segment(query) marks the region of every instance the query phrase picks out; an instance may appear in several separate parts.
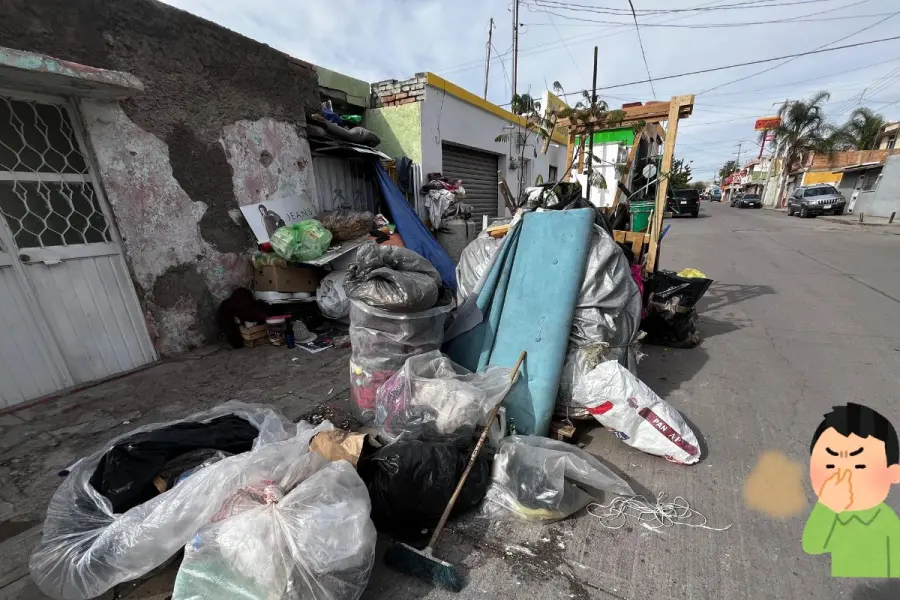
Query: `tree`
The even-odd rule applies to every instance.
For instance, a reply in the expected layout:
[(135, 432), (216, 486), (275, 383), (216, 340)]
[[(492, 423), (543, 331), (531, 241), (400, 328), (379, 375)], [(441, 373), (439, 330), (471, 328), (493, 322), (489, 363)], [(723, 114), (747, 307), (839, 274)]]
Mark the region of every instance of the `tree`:
[(720, 179), (724, 179), (733, 173), (739, 170), (738, 164), (736, 160), (728, 160), (718, 172)]
[(708, 183), (703, 181), (698, 181), (691, 183), (689, 187), (702, 192), (703, 191), (708, 187)]
[(685, 163), (683, 159), (673, 159), (671, 170), (669, 177), (670, 187), (673, 189), (679, 189), (687, 187), (688, 184), (692, 177), (692, 173), (690, 165)]
[[(780, 178), (777, 198), (780, 194), (787, 180), (787, 176), (791, 169), (800, 165), (809, 152), (822, 151), (830, 152), (834, 148), (835, 136), (829, 136), (830, 129), (823, 114), (823, 105), (830, 97), (829, 92), (821, 91), (806, 100), (789, 100), (782, 104), (777, 113), (781, 120), (777, 127), (769, 131), (774, 137), (783, 166)], [(761, 131), (759, 143), (764, 143), (766, 131)]]
[(859, 107), (852, 112), (848, 121), (834, 132), (836, 136), (838, 149), (847, 150), (853, 149), (860, 150), (874, 149), (877, 143), (885, 123), (885, 118), (866, 107)]

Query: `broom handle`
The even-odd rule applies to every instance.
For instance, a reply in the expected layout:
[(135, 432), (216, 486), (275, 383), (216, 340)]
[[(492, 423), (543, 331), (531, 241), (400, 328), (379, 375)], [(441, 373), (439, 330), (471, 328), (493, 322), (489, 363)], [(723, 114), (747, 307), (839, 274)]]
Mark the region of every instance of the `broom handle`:
[[(486, 426), (482, 432), (465, 469), (454, 491), (428, 544), (428, 548), (433, 548), (441, 532), (445, 525), (471, 470), (487, 439), (491, 427), (499, 411), (502, 402), (505, 398), (505, 394), (504, 397), (494, 408), (490, 414)], [(511, 382), (510, 390), (517, 377), (519, 369), (526, 356), (526, 352), (524, 350), (518, 359), (510, 376)]]

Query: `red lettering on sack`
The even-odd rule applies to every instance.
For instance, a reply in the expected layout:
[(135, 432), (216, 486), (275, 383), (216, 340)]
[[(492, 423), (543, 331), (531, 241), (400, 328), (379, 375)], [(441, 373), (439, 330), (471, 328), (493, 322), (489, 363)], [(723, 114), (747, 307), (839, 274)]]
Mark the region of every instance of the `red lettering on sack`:
[(587, 407), (588, 412), (593, 415), (603, 415), (614, 407), (611, 401), (607, 401), (597, 406), (591, 407)]
[(656, 428), (676, 445), (690, 455), (695, 455), (699, 454), (699, 450), (691, 444), (686, 441), (669, 425), (649, 408), (645, 407), (638, 411), (639, 415)]

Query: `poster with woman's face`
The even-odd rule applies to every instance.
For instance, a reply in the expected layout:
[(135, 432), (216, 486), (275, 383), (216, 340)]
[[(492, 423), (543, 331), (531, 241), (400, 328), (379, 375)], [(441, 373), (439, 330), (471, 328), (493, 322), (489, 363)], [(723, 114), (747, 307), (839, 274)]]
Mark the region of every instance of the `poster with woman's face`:
[(306, 195), (293, 195), (270, 198), (260, 203), (241, 207), (241, 212), (249, 224), (259, 244), (267, 242), (278, 228), (293, 224), (302, 220), (314, 218), (317, 213), (316, 208)]

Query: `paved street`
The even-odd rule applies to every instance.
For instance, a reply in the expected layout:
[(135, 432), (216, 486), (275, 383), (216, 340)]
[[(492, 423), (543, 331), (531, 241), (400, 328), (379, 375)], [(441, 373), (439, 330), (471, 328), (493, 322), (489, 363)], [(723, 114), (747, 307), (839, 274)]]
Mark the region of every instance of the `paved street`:
[[(900, 365), (900, 237), (874, 228), (858, 229), (820, 220), (802, 220), (766, 210), (744, 210), (704, 202), (700, 219), (675, 219), (663, 245), (663, 268), (698, 268), (717, 281), (700, 305), (703, 345), (686, 351), (647, 346), (640, 377), (686, 415), (709, 450), (706, 459), (687, 468), (636, 452), (599, 427), (582, 435), (589, 449), (649, 492), (683, 496), (716, 527), (733, 525), (725, 532), (680, 527), (654, 533), (633, 524), (611, 532), (586, 513), (548, 527), (492, 522), (472, 516), (452, 524), (437, 553), (469, 570), (470, 584), (459, 596), (443, 593), (388, 570), (378, 559), (365, 598), (608, 598), (633, 600), (892, 599), (900, 598), (900, 584), (831, 581), (827, 557), (804, 556), (799, 545), (805, 514), (780, 522), (744, 509), (740, 486), (757, 459), (765, 450), (777, 450), (805, 465), (811, 432), (832, 404), (856, 399), (882, 412), (900, 426), (897, 378)], [(274, 347), (249, 351), (222, 351), (166, 363), (51, 403), (0, 416), (0, 470), (4, 483), (0, 503), (4, 521), (0, 541), (8, 543), (41, 520), (44, 506), (58, 482), (57, 471), (104, 440), (143, 423), (180, 416), (229, 398), (272, 402), (297, 419), (319, 401), (346, 397), (346, 351), (331, 350), (318, 355), (288, 355)], [(129, 598), (166, 598), (172, 572), (135, 590), (124, 590)], [(39, 598), (25, 577), (0, 594), (0, 598)], [(0, 582), (9, 583), (16, 573), (6, 553)], [(900, 493), (893, 494), (891, 504), (900, 510)]]

